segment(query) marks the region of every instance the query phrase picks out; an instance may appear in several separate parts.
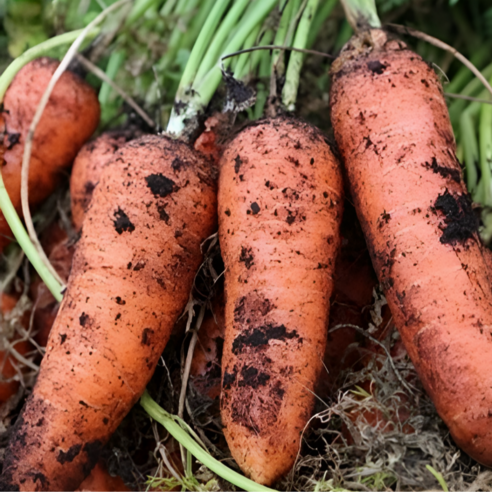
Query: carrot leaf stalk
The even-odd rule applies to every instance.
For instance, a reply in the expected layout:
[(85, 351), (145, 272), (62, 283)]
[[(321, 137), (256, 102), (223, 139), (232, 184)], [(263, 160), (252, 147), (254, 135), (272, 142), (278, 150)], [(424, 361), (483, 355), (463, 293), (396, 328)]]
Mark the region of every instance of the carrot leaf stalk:
[(356, 32), (369, 28), (381, 28), (381, 22), (378, 16), (376, 8), (375, 0), (341, 0), (346, 16), (346, 18), (349, 23)]
[[(167, 132), (180, 137), (185, 130), (189, 131), (193, 129), (196, 118), (207, 106), (221, 81), (222, 74), (219, 62), (221, 55), (238, 50), (248, 39), (251, 33), (265, 18), (275, 6), (278, 0), (257, 0), (250, 2), (243, 0), (237, 0), (230, 9), (217, 31), (218, 24), (229, 2), (225, 0), (218, 1), (209, 16), (195, 44), (184, 72), (176, 95), (175, 104), (167, 128)], [(230, 37), (230, 32), (236, 32)], [(226, 68), (231, 63), (227, 61)]]
[(180, 418), (167, 412), (154, 401), (150, 396), (146, 390), (139, 401), (141, 405), (149, 415), (153, 419), (158, 422), (179, 442), (197, 459), (209, 469), (229, 482), (247, 491), (257, 491), (272, 492), (272, 489), (261, 485), (243, 476), (232, 470), (214, 458), (193, 439), (190, 435), (191, 428)]
[[(286, 75), (286, 81), (283, 89), (282, 98), (283, 102), (289, 111), (295, 110), (295, 104), (299, 83), (300, 73), (302, 66), (304, 55), (303, 53), (295, 51), (291, 53)], [(308, 0), (295, 34), (293, 47), (298, 48), (305, 48), (307, 44), (310, 29), (318, 4), (318, 0)]]

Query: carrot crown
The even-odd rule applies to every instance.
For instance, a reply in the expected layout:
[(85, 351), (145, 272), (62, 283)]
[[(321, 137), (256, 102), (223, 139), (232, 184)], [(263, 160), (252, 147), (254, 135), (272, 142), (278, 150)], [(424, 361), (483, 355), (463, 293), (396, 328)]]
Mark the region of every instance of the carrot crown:
[[(191, 53), (176, 94), (173, 110), (168, 124), (167, 131), (176, 136), (182, 136), (185, 131), (192, 130), (196, 125), (197, 116), (205, 110), (220, 83), (222, 76), (221, 68), (219, 62), (222, 55), (239, 49), (252, 40), (252, 35), (258, 28), (277, 3), (277, 0), (235, 0), (223, 18), (225, 12), (231, 0), (219, 0), (215, 4), (202, 28)], [(224, 68), (229, 66), (230, 61), (225, 61)]]

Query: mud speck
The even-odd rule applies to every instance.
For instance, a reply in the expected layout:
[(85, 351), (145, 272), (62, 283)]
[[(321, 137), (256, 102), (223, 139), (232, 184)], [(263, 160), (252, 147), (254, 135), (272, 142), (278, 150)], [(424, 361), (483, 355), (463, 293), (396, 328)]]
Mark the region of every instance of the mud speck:
[(114, 214), (115, 219), (113, 222), (115, 229), (118, 234), (121, 234), (126, 231), (129, 232), (133, 232), (135, 229), (135, 227), (126, 214), (119, 206), (117, 210)]
[(251, 205), (251, 210), (254, 216), (260, 212), (260, 207), (257, 202), (253, 202)]
[(459, 195), (452, 195), (447, 189), (444, 194), (439, 195), (435, 203), (435, 209), (442, 212), (445, 215), (444, 226), (441, 227), (442, 235), (439, 241), (444, 244), (449, 244), (464, 243), (474, 235), (478, 230), (479, 222), (473, 211), (471, 200), (467, 194)]
[(378, 60), (372, 60), (367, 63), (368, 68), (371, 72), (379, 75), (382, 74), (387, 67), (388, 66), (382, 63)]
[(145, 179), (149, 188), (154, 195), (163, 198), (167, 196), (178, 189), (176, 183), (172, 180), (166, 177), (161, 173), (153, 174), (146, 177)]
[(434, 156), (431, 163), (427, 162), (423, 166), (431, 170), (435, 173), (440, 175), (446, 179), (450, 179), (459, 184), (461, 180), (461, 171), (456, 168), (451, 168), (444, 166), (438, 164), (437, 160)]
[(256, 348), (268, 345), (270, 340), (284, 340), (296, 338), (300, 338), (296, 330), (294, 330), (289, 332), (284, 325), (279, 325), (277, 326), (270, 324), (249, 330), (245, 335), (240, 335), (233, 341), (233, 353), (237, 355), (242, 352), (245, 348), (249, 347)]
[(60, 451), (56, 458), (59, 463), (63, 465), (64, 463), (68, 462), (72, 462), (75, 458), (80, 453), (82, 446), (81, 444), (78, 444), (71, 446), (67, 452)]
[(254, 263), (254, 257), (252, 252), (252, 248), (248, 248), (243, 246), (241, 249), (241, 254), (239, 260), (240, 262), (244, 262), (245, 265), (247, 269), (250, 269), (251, 267)]

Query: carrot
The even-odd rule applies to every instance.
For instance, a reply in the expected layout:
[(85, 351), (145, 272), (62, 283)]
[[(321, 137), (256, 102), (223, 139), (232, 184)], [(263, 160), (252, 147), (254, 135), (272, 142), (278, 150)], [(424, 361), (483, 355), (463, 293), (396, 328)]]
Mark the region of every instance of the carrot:
[(28, 490), (74, 490), (95, 464), (101, 448), (142, 393), (154, 370), (176, 319), (186, 304), (195, 272), (201, 261), (200, 243), (214, 231), (216, 218), (216, 196), (209, 165), (201, 159), (183, 142), (166, 137), (148, 136), (130, 142), (115, 155), (118, 165), (104, 168), (85, 219), (82, 235), (74, 256), (71, 275), (58, 317), (52, 329), (36, 385), (17, 422), (7, 451), (2, 476), (4, 488)]
[(114, 491), (129, 491), (123, 480), (118, 476), (113, 477), (108, 472), (103, 463), (100, 460), (95, 466), (88, 477), (85, 479), (77, 490), (81, 492), (100, 491), (98, 492), (105, 491), (109, 492)]
[[(1, 372), (0, 391), (0, 404), (7, 402), (10, 398), (18, 392), (20, 385), (19, 379), (14, 377), (19, 374), (19, 363), (15, 358), (11, 351), (5, 349), (3, 342), (0, 352), (0, 368)], [(19, 340), (18, 333), (8, 333), (6, 329), (8, 325), (5, 321), (11, 321), (12, 317), (12, 312), (19, 301), (19, 297), (15, 295), (2, 293), (1, 298), (1, 304), (0, 308), (4, 322), (2, 336), (13, 344), (15, 351), (24, 356), (34, 349), (33, 345), (27, 340)], [(29, 311), (25, 311), (18, 321), (26, 328), (29, 326), (29, 319), (30, 315)]]
[[(29, 201), (32, 206), (37, 205), (53, 192), (63, 175), (65, 169), (70, 165), (81, 146), (93, 133), (99, 122), (99, 104), (94, 90), (78, 76), (71, 72), (65, 72), (56, 85), (35, 133), (30, 164), (29, 183)], [(27, 133), (38, 104), (52, 76), (59, 64), (55, 59), (39, 58), (24, 66), (17, 74), (6, 92), (3, 102), (4, 131), (0, 146), (3, 157), (2, 173), (6, 188), (17, 212), (21, 213), (20, 185), (21, 165)], [(0, 249), (10, 242), (11, 232), (2, 214), (0, 220)]]
[(245, 473), (258, 483), (271, 484), (291, 468), (299, 450), (301, 433), (308, 420), (314, 404), (313, 387), (322, 367), (335, 258), (339, 244), (339, 229), (342, 207), (342, 183), (338, 163), (321, 133), (309, 125), (293, 119), (279, 117), (260, 122), (244, 130), (226, 147), (220, 166), (218, 204), (220, 246), (225, 265), (226, 327), (223, 358), (222, 417), (225, 435), (233, 456)]
[(225, 321), (224, 318), (224, 304), (223, 291), (214, 300), (212, 304), (212, 311), (209, 311), (205, 317), (198, 333), (198, 341), (193, 356), (190, 372), (194, 387), (203, 395), (205, 395), (214, 400), (218, 398), (220, 394), (221, 382), (221, 361), (224, 338)]
[(472, 457), (483, 464), (492, 465), (491, 428), (489, 410), (492, 406), (492, 381), (488, 364), (491, 358), (492, 290), (487, 268), (486, 252), (477, 232), (478, 226), (455, 153), (455, 143), (441, 85), (432, 68), (400, 41), (390, 40), (381, 29), (363, 31), (349, 42), (332, 68), (331, 111), (335, 135), (347, 172), (357, 213), (361, 222), (376, 272), (382, 285), (397, 327), (425, 388), (458, 445)]
[(93, 141), (85, 144), (77, 155), (73, 165), (70, 182), (72, 220), (76, 231), (81, 229), (83, 220), (91, 199), (93, 191), (99, 180), (100, 175), (104, 167), (113, 161), (114, 154), (126, 143), (134, 138), (141, 135), (141, 132), (129, 130), (116, 130), (114, 131), (106, 132)]

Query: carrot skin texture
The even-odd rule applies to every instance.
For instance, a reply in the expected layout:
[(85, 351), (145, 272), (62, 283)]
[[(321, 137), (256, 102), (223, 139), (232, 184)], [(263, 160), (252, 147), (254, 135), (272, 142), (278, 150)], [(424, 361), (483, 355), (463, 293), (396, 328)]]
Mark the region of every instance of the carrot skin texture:
[(177, 318), (186, 304), (195, 273), (201, 261), (200, 243), (216, 229), (216, 192), (208, 163), (199, 157), (184, 143), (159, 136), (148, 136), (129, 142), (116, 156), (117, 165), (107, 167), (103, 172), (85, 219), (81, 238), (74, 256), (71, 275), (58, 317), (52, 329), (36, 386), (17, 422), (7, 453), (2, 477), (4, 487), (25, 490), (74, 490), (88, 474), (98, 458), (98, 452), (142, 393), (152, 374)]
[(81, 229), (84, 217), (91, 200), (93, 192), (99, 180), (103, 168), (113, 161), (113, 157), (119, 149), (132, 139), (141, 136), (141, 132), (125, 130), (117, 130), (104, 133), (94, 140), (84, 145), (77, 155), (73, 164), (70, 182), (72, 220), (76, 231)]
[(219, 238), (225, 266), (225, 290), (226, 296), (221, 408), (224, 432), (233, 456), (245, 474), (261, 484), (271, 484), (289, 471), (295, 461), (300, 445), (300, 435), (310, 416), (314, 401), (312, 390), (322, 367), (334, 267), (339, 244), (339, 228), (342, 212), (342, 182), (339, 166), (323, 136), (313, 127), (292, 119), (278, 118), (261, 122), (242, 131), (227, 147), (220, 163), (219, 192)]
[[(99, 124), (100, 109), (97, 96), (92, 87), (72, 72), (66, 71), (60, 78), (55, 87), (35, 132), (30, 163), (29, 182), (29, 202), (32, 207), (39, 204), (53, 192), (84, 142), (88, 140)], [(21, 210), (20, 186), (21, 180), (21, 167), (27, 133), (40, 100), (59, 62), (48, 58), (39, 58), (23, 67), (15, 77), (5, 95), (3, 103), (4, 107), (2, 115), (5, 127), (5, 133), (1, 142), (4, 163), (2, 173), (5, 185), (14, 206), (19, 214)], [(0, 214), (0, 248), (4, 247), (10, 242), (11, 232), (2, 214)]]
[(477, 224), (455, 154), (455, 143), (440, 82), (431, 67), (399, 41), (387, 41), (383, 31), (370, 31), (375, 45), (371, 52), (356, 49), (361, 40), (352, 40), (338, 62), (333, 65), (331, 99), (332, 123), (351, 187), (355, 206), (366, 237), (373, 263), (406, 348), (427, 391), (457, 444), (474, 459), (488, 466), (492, 465), (492, 432), (490, 413), (492, 406), (492, 383), (490, 365), (492, 358), (492, 290), (488, 274), (486, 252), (477, 233)]

